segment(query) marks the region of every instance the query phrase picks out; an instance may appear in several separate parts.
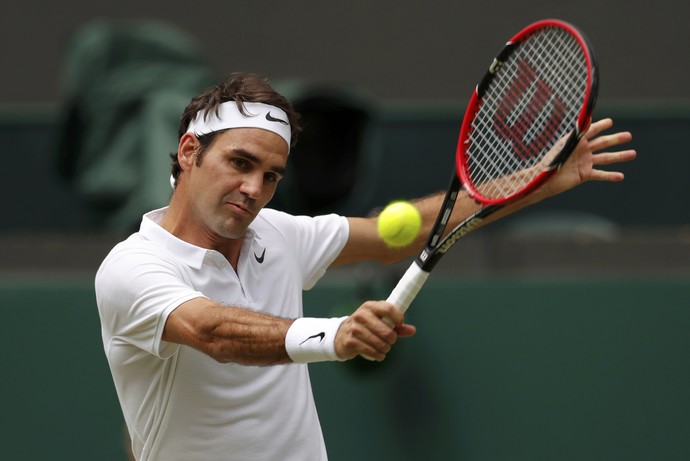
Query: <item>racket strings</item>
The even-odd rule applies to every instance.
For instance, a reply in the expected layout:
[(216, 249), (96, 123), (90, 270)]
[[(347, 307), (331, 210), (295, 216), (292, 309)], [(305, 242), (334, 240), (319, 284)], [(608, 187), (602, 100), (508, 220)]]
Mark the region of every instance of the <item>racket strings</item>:
[(587, 89), (588, 81), (587, 60), (579, 42), (566, 31), (554, 26), (540, 30), (527, 38), (503, 64), (484, 94), (478, 111), (472, 124), (472, 131), (468, 139), (467, 156), (467, 171), (473, 187), (482, 196), (490, 199), (505, 198), (517, 193), (533, 180), (542, 170), (546, 157), (560, 139), (565, 137), (576, 123)]

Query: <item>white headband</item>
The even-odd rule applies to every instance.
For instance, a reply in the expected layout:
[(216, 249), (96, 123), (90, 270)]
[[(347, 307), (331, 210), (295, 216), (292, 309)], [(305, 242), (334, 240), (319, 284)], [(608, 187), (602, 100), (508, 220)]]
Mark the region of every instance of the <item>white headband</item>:
[(287, 114), (280, 108), (268, 104), (249, 102), (243, 102), (247, 115), (242, 114), (238, 108), (236, 101), (227, 101), (219, 105), (217, 115), (215, 111), (208, 111), (204, 117), (204, 112), (200, 111), (188, 126), (187, 132), (191, 132), (198, 136), (217, 131), (233, 128), (259, 128), (276, 133), (286, 141), (289, 152), (291, 139), (291, 130)]

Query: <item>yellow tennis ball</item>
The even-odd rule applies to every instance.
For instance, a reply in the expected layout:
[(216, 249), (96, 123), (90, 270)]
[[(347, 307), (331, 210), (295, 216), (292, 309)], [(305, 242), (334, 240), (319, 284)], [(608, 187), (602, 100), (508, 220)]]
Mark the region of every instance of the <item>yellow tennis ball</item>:
[(408, 202), (404, 201), (396, 201), (389, 204), (381, 213), (378, 218), (377, 227), (379, 236), (391, 247), (401, 247), (406, 246), (413, 242), (420, 232), (422, 221), (421, 215), (415, 206)]

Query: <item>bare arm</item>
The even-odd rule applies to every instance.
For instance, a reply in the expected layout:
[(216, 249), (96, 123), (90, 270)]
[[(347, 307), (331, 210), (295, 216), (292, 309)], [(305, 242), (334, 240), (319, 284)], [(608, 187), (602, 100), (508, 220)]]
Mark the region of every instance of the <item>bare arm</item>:
[(163, 340), (174, 343), (187, 345), (203, 352), (222, 363), (230, 362), (249, 365), (273, 365), (291, 362), (285, 348), (285, 336), (293, 320), (279, 318), (241, 308), (220, 305), (206, 298), (196, 298), (182, 304), (169, 315), (163, 334)]
[[(602, 132), (612, 127), (613, 123), (612, 119), (604, 119), (593, 124), (563, 167), (538, 190), (524, 198), (504, 208), (482, 222), (483, 225), (499, 219), (546, 198), (562, 193), (589, 181), (602, 181), (615, 182), (624, 180), (623, 172), (603, 170), (597, 167), (625, 162), (635, 159), (636, 154), (635, 150), (624, 150), (617, 152), (598, 152), (627, 143), (633, 138), (629, 132), (620, 132), (602, 136)], [(439, 193), (428, 197), (413, 201), (422, 214), (423, 224), (420, 234), (414, 243), (404, 248), (389, 248), (378, 236), (376, 226), (376, 217), (364, 218), (348, 218), (350, 225), (350, 237), (344, 249), (334, 262), (333, 266), (348, 264), (368, 260), (390, 263), (418, 254), (430, 233), (443, 200), (444, 193)], [(479, 205), (466, 194), (461, 192), (455, 205), (447, 230), (451, 229), (478, 209)]]
[[(241, 308), (220, 305), (206, 298), (196, 298), (182, 304), (169, 315), (163, 334), (163, 340), (173, 343), (187, 345), (203, 352), (221, 363), (234, 363), (263, 366), (283, 364), (292, 362), (285, 348), (285, 337), (294, 320), (276, 317)], [(355, 313), (342, 323), (335, 339), (335, 351), (339, 358), (346, 360), (361, 354), (382, 361), (399, 336), (408, 336), (415, 333), (414, 327), (403, 324), (403, 314), (391, 305), (380, 301), (370, 301), (363, 304)], [(384, 317), (389, 318), (397, 325), (393, 329), (379, 320)]]

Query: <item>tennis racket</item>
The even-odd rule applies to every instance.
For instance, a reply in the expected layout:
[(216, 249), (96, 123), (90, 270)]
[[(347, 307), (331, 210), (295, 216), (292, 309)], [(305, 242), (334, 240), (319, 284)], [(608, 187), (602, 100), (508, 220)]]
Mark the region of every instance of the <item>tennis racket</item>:
[[(559, 20), (544, 20), (533, 23), (511, 38), (495, 58), (470, 99), (461, 127), (456, 153), (456, 167), (440, 211), (425, 247), (407, 270), (386, 300), (405, 312), (413, 301), (437, 263), (459, 239), (473, 230), (486, 218), (508, 204), (531, 193), (546, 181), (568, 158), (589, 126), (597, 95), (598, 73), (595, 57), (588, 39), (576, 27)], [(445, 229), (461, 188), (482, 206), (443, 237)]]

